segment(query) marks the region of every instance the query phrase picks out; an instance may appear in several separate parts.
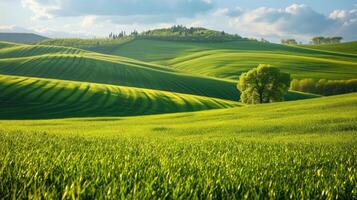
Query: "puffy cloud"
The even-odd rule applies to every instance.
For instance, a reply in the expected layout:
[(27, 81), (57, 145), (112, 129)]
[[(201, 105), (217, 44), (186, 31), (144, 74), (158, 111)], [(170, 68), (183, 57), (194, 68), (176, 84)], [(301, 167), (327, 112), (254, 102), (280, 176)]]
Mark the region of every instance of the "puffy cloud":
[(356, 27), (357, 19), (357, 9), (347, 10), (335, 10), (328, 16), (322, 14), (317, 12), (305, 5), (294, 4), (284, 8), (273, 8), (261, 7), (256, 9), (244, 11), (240, 9), (240, 13), (235, 16), (228, 14), (234, 10), (227, 9), (222, 12), (225, 16), (229, 17), (229, 22), (230, 26), (234, 27), (238, 30), (244, 31), (257, 37), (296, 37), (299, 39), (307, 39), (312, 36), (321, 35), (331, 36), (334, 35), (341, 35), (350, 40), (357, 39), (357, 31)]
[(88, 15), (90, 16), (85, 16), (82, 21), (81, 26), (81, 27), (85, 28), (89, 27), (93, 25), (96, 19), (96, 16)]
[(29, 8), (34, 14), (34, 19), (49, 19), (53, 18), (53, 16), (52, 12), (56, 11), (56, 10), (60, 9), (58, 1), (54, 1), (38, 0), (22, 0), (22, 6), (25, 7)]
[(224, 8), (217, 9), (214, 13), (213, 11), (213, 16), (224, 16), (235, 17), (240, 16), (243, 12), (243, 11), (240, 7), (236, 7), (232, 9)]
[(103, 0), (99, 1), (79, 0), (22, 0), (23, 6), (29, 8), (34, 14), (36, 18), (52, 18), (56, 16), (85, 16), (90, 15), (105, 16), (118, 17), (118, 16), (129, 19), (136, 16), (142, 17), (142, 19), (145, 19), (144, 15), (159, 22), (162, 21), (167, 21), (167, 19), (174, 20), (181, 17), (192, 17), (199, 13), (205, 12), (213, 8), (211, 0), (136, 0)]

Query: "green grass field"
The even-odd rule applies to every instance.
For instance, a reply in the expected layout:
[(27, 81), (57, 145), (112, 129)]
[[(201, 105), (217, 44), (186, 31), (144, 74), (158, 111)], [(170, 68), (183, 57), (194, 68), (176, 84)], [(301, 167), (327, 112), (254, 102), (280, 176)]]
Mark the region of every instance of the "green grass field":
[(357, 77), (356, 69), (357, 65), (357, 55), (335, 52), (321, 51), (293, 46), (262, 43), (251, 41), (226, 42), (217, 44), (213, 43), (198, 43), (158, 41), (148, 40), (135, 40), (117, 47), (119, 48), (111, 53), (116, 54), (120, 54), (128, 57), (137, 58), (148, 61), (167, 65), (173, 68), (191, 73), (234, 80), (238, 79), (241, 73), (255, 67), (260, 64), (270, 64), (292, 74), (293, 78), (302, 78), (351, 79)]
[(250, 199), (263, 197), (285, 199), (335, 198), (352, 199), (357, 197), (357, 182), (356, 178), (357, 154), (357, 94), (350, 94), (341, 96), (255, 106), (189, 113), (137, 117), (85, 118), (76, 118), (53, 120), (24, 120), (20, 121), (6, 120), (0, 121), (1, 128), (0, 141), (0, 192), (3, 198), (110, 198), (114, 199), (123, 198), (151, 199), (162, 198), (204, 198)]
[(354, 43), (337, 45), (333, 47), (295, 46), (262, 43), (247, 40), (228, 42), (179, 42), (130, 38), (124, 41), (64, 39), (50, 39), (34, 45), (28, 45), (0, 42), (0, 199), (269, 199), (357, 199), (357, 93), (328, 97), (291, 91), (284, 98), (289, 101), (260, 105), (244, 105), (239, 102), (239, 93), (236, 88), (236, 81), (239, 75), (261, 63), (270, 64), (292, 74), (293, 78), (357, 79), (357, 55), (353, 53)]
[(313, 45), (300, 45), (307, 48), (322, 50), (334, 52), (341, 52), (351, 54), (357, 54), (357, 42), (355, 41), (353, 42), (349, 42), (337, 44), (331, 44)]
[(163, 91), (111, 85), (69, 81), (9, 76), (0, 75), (0, 90), (1, 94), (0, 99), (0, 118), (5, 119), (21, 119), (77, 117), (102, 116), (123, 116), (178, 112), (192, 111), (214, 109), (233, 107), (240, 105), (236, 102), (200, 96), (167, 92)]

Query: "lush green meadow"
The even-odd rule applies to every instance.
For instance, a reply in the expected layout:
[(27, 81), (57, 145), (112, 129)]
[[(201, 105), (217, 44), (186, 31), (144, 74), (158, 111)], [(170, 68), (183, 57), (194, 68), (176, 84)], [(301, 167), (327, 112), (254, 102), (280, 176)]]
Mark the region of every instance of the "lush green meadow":
[(75, 118), (52, 120), (0, 120), (0, 193), (3, 198), (101, 198), (183, 198), (225, 198), (229, 199), (254, 198), (296, 198), (341, 198), (352, 199), (357, 198), (357, 159), (357, 131), (357, 94), (350, 94), (341, 96), (255, 106), (189, 113), (135, 117), (87, 118)]
[[(357, 77), (356, 69), (357, 67), (357, 55), (355, 54), (356, 42), (331, 45), (307, 45), (303, 46), (285, 45), (281, 45), (270, 43), (265, 43), (247, 40), (224, 42), (196, 42), (174, 41), (167, 41), (147, 39), (132, 39), (130, 41), (116, 45), (105, 51), (91, 47), (86, 48), (96, 51), (109, 54), (123, 56), (144, 61), (163, 65), (189, 73), (233, 80), (237, 80), (241, 73), (255, 67), (260, 64), (270, 64), (292, 74), (293, 78), (338, 79), (352, 79)], [(56, 40), (48, 40), (40, 44), (61, 44), (56, 42)], [(72, 46), (79, 46), (74, 41)]]
[(77, 117), (102, 116), (125, 116), (192, 111), (214, 109), (225, 108), (239, 106), (237, 102), (200, 96), (139, 88), (101, 84), (82, 82), (67, 81), (52, 79), (44, 79), (14, 76), (6, 76), (0, 75), (0, 90), (1, 94), (0, 99), (0, 118), (5, 119), (23, 119)]
[(355, 41), (353, 42), (349, 42), (337, 44), (331, 44), (313, 45), (300, 45), (307, 48), (322, 50), (334, 52), (341, 52), (351, 54), (357, 54), (357, 42)]
[[(293, 78), (314, 78), (319, 79), (323, 78), (330, 79), (351, 79), (357, 77), (356, 69), (357, 65), (357, 55), (332, 52), (321, 51), (293, 46), (262, 43), (251, 41), (228, 42), (215, 44), (210, 43), (204, 44), (190, 43), (176, 44), (173, 42), (161, 41), (158, 43), (148, 40), (135, 40), (121, 46), (113, 53), (118, 53), (123, 52), (123, 55), (135, 58), (140, 57), (145, 58), (149, 58), (148, 61), (164, 64), (179, 70), (191, 73), (234, 80), (238, 79), (241, 73), (255, 67), (261, 63), (270, 64), (292, 74)], [(144, 47), (150, 48), (150, 51), (144, 49)]]
[(125, 38), (125, 40), (113, 40), (49, 39), (33, 45), (0, 42), (0, 199), (261, 199), (357, 199), (357, 93), (328, 97), (291, 91), (285, 96), (286, 102), (247, 106), (240, 103), (236, 82), (239, 75), (261, 63), (270, 64), (290, 73), (293, 78), (357, 79), (357, 55), (351, 50), (356, 46), (350, 44), (338, 45), (334, 48), (280, 45), (246, 40), (223, 42), (196, 42)]

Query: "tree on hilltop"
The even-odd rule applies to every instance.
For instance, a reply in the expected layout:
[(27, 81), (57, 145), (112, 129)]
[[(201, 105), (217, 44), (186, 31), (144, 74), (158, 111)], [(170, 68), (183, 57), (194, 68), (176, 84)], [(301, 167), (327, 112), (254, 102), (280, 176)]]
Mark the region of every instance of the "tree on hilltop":
[(245, 73), (241, 74), (239, 81), (237, 86), (241, 94), (241, 102), (249, 104), (257, 104), (274, 102), (283, 101), (284, 97), (287, 93), (290, 86), (290, 80), (291, 82), (290, 74), (282, 72), (277, 68), (266, 65), (261, 64), (257, 67)]

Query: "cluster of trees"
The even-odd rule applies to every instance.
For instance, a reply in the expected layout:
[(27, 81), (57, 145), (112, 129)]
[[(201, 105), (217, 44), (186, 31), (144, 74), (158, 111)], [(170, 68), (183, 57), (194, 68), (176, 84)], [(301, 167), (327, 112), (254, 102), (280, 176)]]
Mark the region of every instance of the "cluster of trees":
[(319, 79), (321, 80), (313, 79), (305, 79), (297, 80), (299, 79), (294, 79), (291, 83), (291, 89), (297, 91), (307, 92), (312, 93), (324, 95), (328, 96), (329, 95), (343, 94), (346, 93), (357, 92), (357, 79), (347, 80), (333, 80)]
[(314, 44), (332, 44), (341, 43), (341, 42), (343, 38), (344, 37), (325, 37), (320, 36), (312, 38), (311, 43)]
[(241, 74), (237, 87), (241, 94), (241, 102), (249, 104), (257, 104), (274, 102), (283, 101), (286, 94), (287, 94), (290, 84), (291, 79), (290, 74), (282, 72), (277, 68), (262, 64), (257, 67), (251, 70), (246, 73)]
[(287, 40), (282, 39), (281, 41), (281, 45), (282, 44), (297, 45), (299, 43), (294, 39), (285, 39)]
[(111, 32), (108, 37), (110, 38), (108, 39), (119, 39), (124, 38), (130, 36), (134, 36), (134, 37), (139, 35), (139, 33), (135, 30), (133, 31), (128, 35), (127, 34), (125, 31), (122, 31), (118, 34), (114, 34)]
[(176, 25), (169, 28), (151, 30), (144, 32), (138, 35), (138, 37), (142, 38), (155, 39), (167, 40), (180, 41), (227, 41), (242, 40), (243, 38), (236, 34), (234, 35), (226, 33), (223, 31), (216, 31), (203, 28), (193, 28), (195, 27), (188, 28), (184, 26), (180, 25)]

